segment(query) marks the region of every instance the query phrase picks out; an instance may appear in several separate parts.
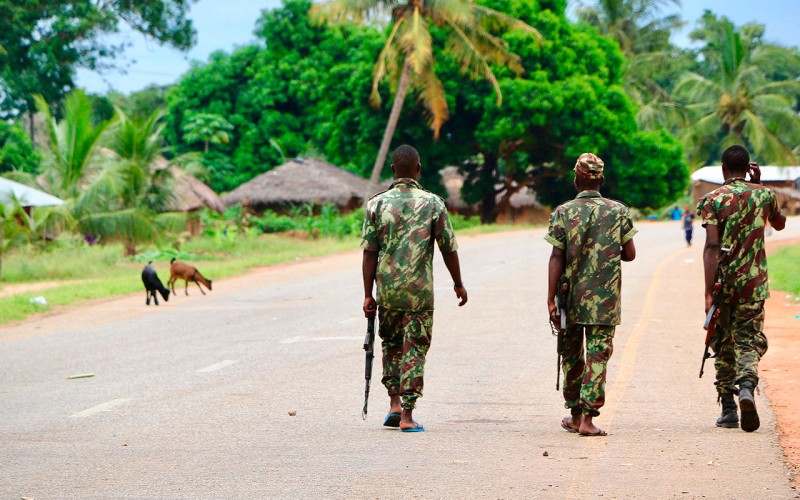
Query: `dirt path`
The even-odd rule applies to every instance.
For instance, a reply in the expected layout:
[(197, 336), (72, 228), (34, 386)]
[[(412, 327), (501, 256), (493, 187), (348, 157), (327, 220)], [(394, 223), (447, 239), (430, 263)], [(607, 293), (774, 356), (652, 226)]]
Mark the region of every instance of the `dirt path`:
[(52, 281), (46, 281), (31, 283), (8, 284), (0, 287), (0, 298), (21, 294), (46, 290), (57, 287), (83, 283), (89, 282), (93, 280), (56, 280)]
[(765, 391), (771, 402), (777, 418), (777, 428), (787, 461), (794, 471), (793, 483), (800, 488), (800, 415), (797, 402), (800, 401), (800, 303), (791, 296), (780, 292), (774, 292), (766, 304), (766, 332), (769, 342), (769, 350), (761, 364), (762, 377), (764, 381)]

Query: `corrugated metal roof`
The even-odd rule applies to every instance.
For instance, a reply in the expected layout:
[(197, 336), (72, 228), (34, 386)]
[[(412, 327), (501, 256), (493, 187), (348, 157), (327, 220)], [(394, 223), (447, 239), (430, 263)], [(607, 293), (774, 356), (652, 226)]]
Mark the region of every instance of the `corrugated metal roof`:
[(14, 199), (18, 200), (21, 206), (25, 207), (32, 206), (50, 206), (59, 205), (63, 203), (61, 199), (44, 192), (4, 178), (0, 177), (0, 203), (7, 205)]
[[(800, 179), (800, 167), (796, 166), (779, 167), (775, 166), (760, 166), (762, 182), (794, 180)], [(724, 183), (721, 166), (707, 166), (703, 167), (691, 174), (691, 181), (705, 181), (720, 184)]]

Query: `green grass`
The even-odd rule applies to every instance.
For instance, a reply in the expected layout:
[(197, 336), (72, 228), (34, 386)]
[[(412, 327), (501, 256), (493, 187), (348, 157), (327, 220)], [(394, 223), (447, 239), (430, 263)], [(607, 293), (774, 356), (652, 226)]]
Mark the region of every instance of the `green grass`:
[[(65, 281), (64, 285), (0, 298), (0, 324), (23, 319), (32, 314), (48, 310), (54, 306), (69, 305), (81, 301), (108, 297), (143, 291), (140, 274), (143, 263), (124, 257), (121, 245), (89, 246), (72, 242), (59, 242), (40, 252), (32, 247), (18, 249), (8, 254), (3, 263), (3, 285), (52, 281)], [(183, 245), (181, 250), (198, 258), (190, 261), (212, 280), (245, 273), (253, 267), (269, 265), (301, 258), (314, 257), (358, 248), (359, 242), (356, 238), (324, 238), (306, 240), (277, 235), (262, 235), (257, 237), (239, 237), (235, 242), (227, 241), (223, 244), (210, 238), (198, 238)], [(170, 252), (163, 252), (163, 258), (154, 258), (154, 265), (164, 283), (168, 278)], [(48, 304), (44, 306), (29, 302), (31, 297), (44, 296)], [(70, 280), (83, 280), (78, 283), (69, 283)]]
[(798, 264), (800, 261), (800, 245), (791, 245), (780, 248), (772, 255), (768, 257), (768, 270), (770, 281), (770, 287), (775, 290), (791, 293), (796, 296), (800, 296), (800, 273), (798, 273)]
[[(0, 285), (8, 285), (60, 281), (65, 283), (47, 289), (0, 297), (0, 324), (24, 319), (30, 315), (48, 310), (55, 306), (65, 306), (82, 301), (142, 292), (140, 273), (145, 262), (151, 260), (164, 283), (169, 277), (169, 261), (173, 256), (196, 265), (208, 279), (218, 279), (242, 274), (255, 267), (271, 265), (303, 258), (315, 257), (359, 248), (360, 239), (356, 236), (304, 239), (277, 234), (248, 235), (231, 233), (223, 236), (219, 234), (192, 239), (181, 246), (180, 251), (169, 249), (143, 248), (137, 258), (124, 257), (122, 247), (117, 244), (88, 246), (81, 239), (65, 236), (41, 249), (31, 246), (12, 250), (4, 258)], [(458, 236), (463, 236), (531, 228), (525, 225), (476, 225), (456, 230)], [(47, 306), (31, 303), (30, 298), (43, 295), (47, 301)]]

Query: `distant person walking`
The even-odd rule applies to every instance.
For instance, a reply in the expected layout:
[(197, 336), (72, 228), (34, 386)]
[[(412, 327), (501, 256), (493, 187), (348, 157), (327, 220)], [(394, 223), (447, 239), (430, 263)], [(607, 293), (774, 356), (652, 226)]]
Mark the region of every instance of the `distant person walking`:
[(682, 217), (682, 223), (685, 234), (685, 238), (688, 247), (691, 247), (692, 238), (693, 234), (693, 226), (695, 215), (690, 209), (690, 205), (686, 205)]
[(554, 300), (558, 282), (563, 274), (569, 283), (569, 292), (566, 307), (566, 333), (564, 339), (562, 368), (564, 376), (563, 397), (571, 415), (562, 419), (561, 428), (585, 436), (605, 436), (606, 432), (594, 425), (593, 418), (599, 415), (605, 400), (606, 367), (613, 350), (612, 342), (616, 325), (620, 324), (621, 296), (621, 261), (632, 261), (635, 257), (633, 238), (637, 231), (633, 226), (629, 210), (624, 204), (602, 197), (599, 190), (603, 182), (604, 162), (594, 154), (586, 153), (579, 157), (575, 166), (575, 184), (578, 194), (576, 198), (559, 206), (553, 211), (545, 240), (553, 246), (549, 262), (547, 305), (551, 321), (557, 325), (561, 320)]
[[(699, 203), (697, 212), (706, 231), (706, 238), (703, 256), (705, 276), (705, 309), (707, 313), (716, 302), (719, 312), (712, 347), (715, 353), (716, 387), (723, 412), (715, 424), (720, 427), (736, 428), (740, 425), (734, 395), (738, 394), (742, 430), (751, 432), (759, 428), (760, 424), (753, 393), (758, 384), (758, 363), (769, 347), (764, 331), (764, 301), (769, 296), (766, 255), (764, 245), (764, 232), (767, 222), (779, 231), (785, 228), (786, 217), (781, 213), (775, 194), (760, 183), (761, 172), (757, 164), (749, 162), (749, 154), (744, 147), (736, 145), (725, 150), (722, 157), (723, 186), (704, 196)], [(715, 293), (715, 283), (720, 283), (720, 290)], [(749, 173), (750, 181), (745, 180)]]
[[(421, 172), (419, 153), (412, 146), (404, 145), (396, 149), (392, 156), (392, 170), (396, 178), (388, 190), (374, 196), (368, 201), (362, 235), (363, 260), (362, 269), (365, 297), (362, 309), (368, 318), (378, 316), (383, 358), (383, 383), (387, 389), (390, 400), (390, 410), (384, 422), (385, 427), (398, 427), (404, 432), (423, 432), (425, 427), (413, 420), (412, 414), (418, 398), (422, 395), (425, 358), (431, 342), (434, 302), (432, 265), (434, 242), (438, 245), (453, 282), (455, 294), (460, 299), (459, 306), (466, 304), (468, 297), (461, 278), (455, 235), (443, 199), (423, 189), (418, 182)], [(377, 284), (377, 301), (373, 296), (373, 283)]]

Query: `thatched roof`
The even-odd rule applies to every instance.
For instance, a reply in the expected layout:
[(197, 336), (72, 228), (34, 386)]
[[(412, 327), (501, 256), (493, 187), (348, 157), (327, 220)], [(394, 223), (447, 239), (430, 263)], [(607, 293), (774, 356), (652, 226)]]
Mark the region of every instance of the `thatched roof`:
[(339, 207), (354, 208), (362, 205), (364, 195), (367, 190), (368, 180), (319, 159), (297, 158), (288, 161), (284, 164), (254, 178), (222, 197), (223, 201), (227, 206), (239, 204), (248, 205), (256, 210), (312, 203), (316, 205), (332, 204)]
[(160, 156), (155, 159), (153, 167), (159, 170), (168, 169), (174, 181), (173, 189), (174, 201), (172, 209), (176, 211), (187, 212), (195, 211), (200, 209), (204, 206), (221, 214), (223, 213), (226, 207), (221, 198), (207, 185), (191, 174), (182, 169), (176, 165), (169, 162), (166, 158)]
[(176, 200), (176, 209), (179, 211), (188, 212), (198, 210), (204, 206), (221, 214), (223, 213), (226, 207), (221, 198), (207, 185), (191, 174), (172, 164), (170, 170), (174, 179), (174, 193)]

